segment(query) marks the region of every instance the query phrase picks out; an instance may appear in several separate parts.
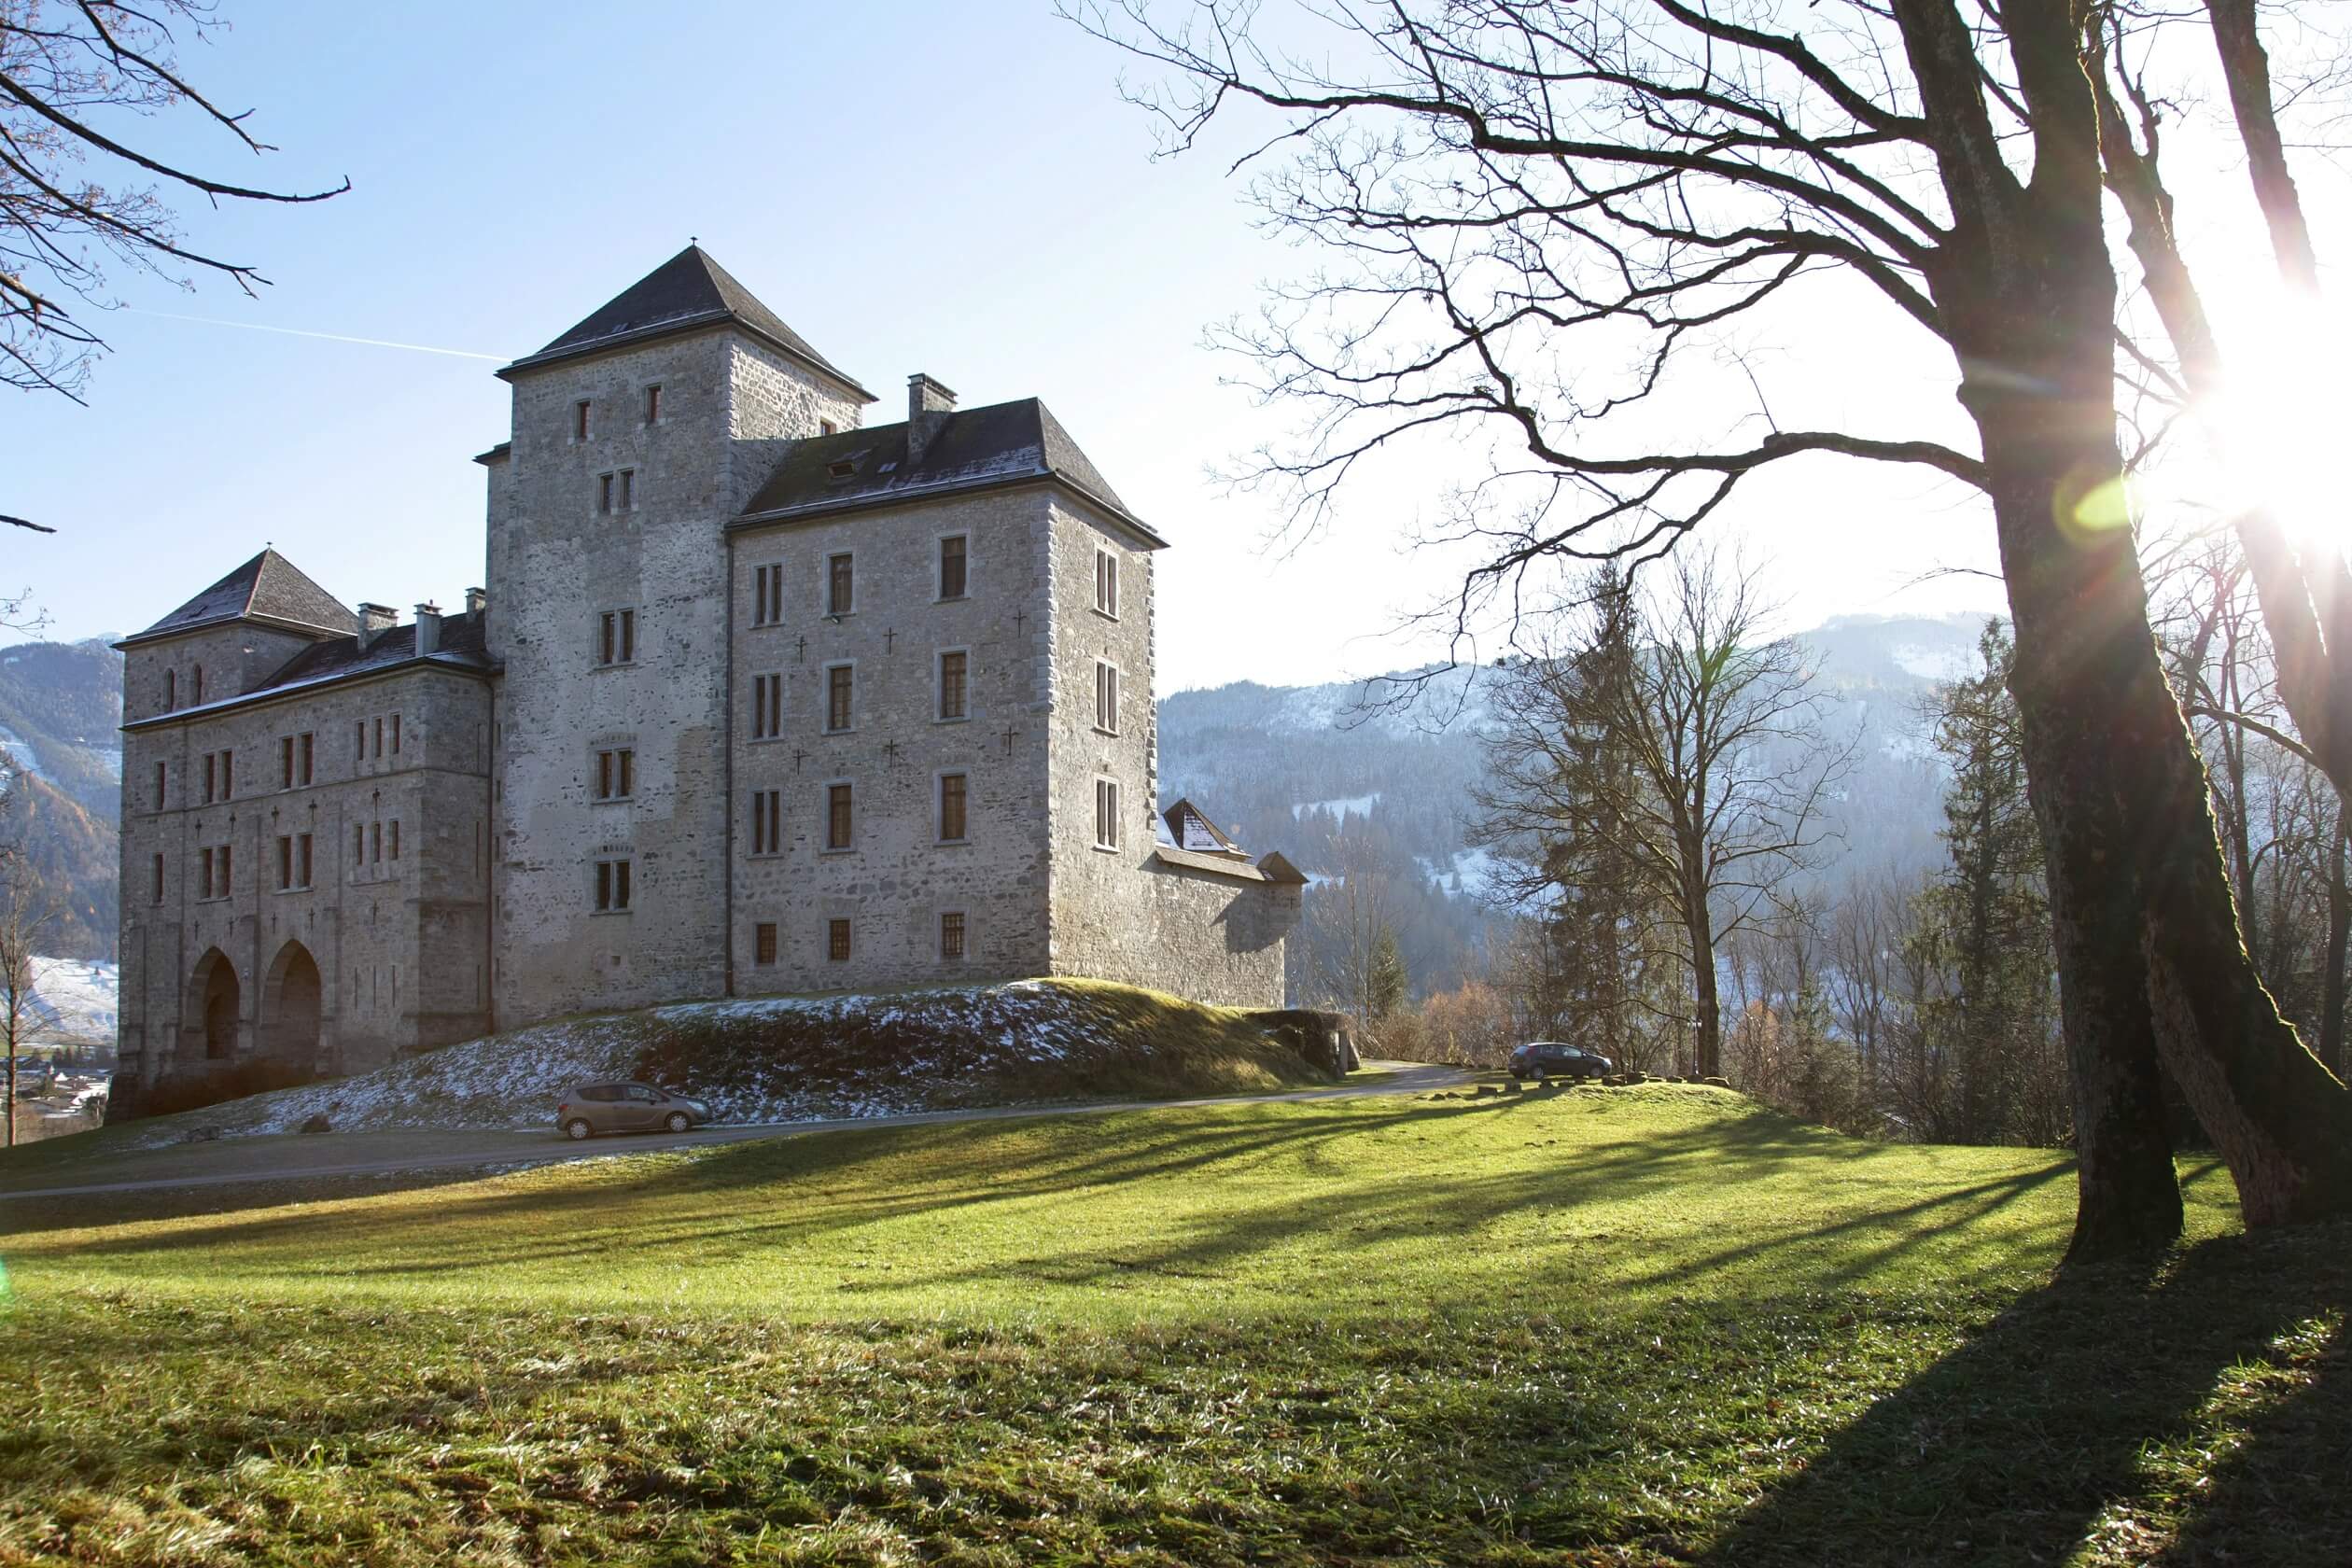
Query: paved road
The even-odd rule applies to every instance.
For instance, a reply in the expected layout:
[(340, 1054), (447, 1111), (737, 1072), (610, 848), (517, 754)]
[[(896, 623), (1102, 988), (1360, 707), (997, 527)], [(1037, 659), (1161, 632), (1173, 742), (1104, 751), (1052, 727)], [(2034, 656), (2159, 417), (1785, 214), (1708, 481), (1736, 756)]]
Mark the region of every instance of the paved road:
[[(1405, 1062), (1367, 1063), (1382, 1075), (1369, 1082), (1284, 1093), (1038, 1107), (1004, 1106), (860, 1118), (713, 1127), (680, 1135), (658, 1134), (569, 1143), (551, 1130), (484, 1130), (464, 1149), (356, 1161), (287, 1164), (268, 1169), (202, 1173), (0, 1192), (0, 1202), (330, 1177), (393, 1175), (437, 1169), (494, 1168), (505, 1169), (851, 1129), (1024, 1117), (1107, 1113), (1140, 1110), (1296, 1102), (1424, 1093), (1461, 1085), (1474, 1077), (1467, 1070)], [(287, 1151), (312, 1156), (333, 1155), (335, 1135), (283, 1142)], [(237, 1140), (192, 1147), (219, 1150)]]

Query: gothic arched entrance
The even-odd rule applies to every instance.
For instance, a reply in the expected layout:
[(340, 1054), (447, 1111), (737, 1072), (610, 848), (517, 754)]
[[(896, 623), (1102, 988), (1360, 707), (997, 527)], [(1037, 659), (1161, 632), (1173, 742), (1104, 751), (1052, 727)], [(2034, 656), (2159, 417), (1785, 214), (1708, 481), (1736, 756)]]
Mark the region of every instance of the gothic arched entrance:
[(273, 962), (263, 993), (260, 1044), (263, 1054), (308, 1073), (316, 1070), (321, 1026), (322, 983), (317, 964), (301, 943), (288, 941)]
[(234, 1057), (241, 1008), (241, 992), (234, 966), (217, 948), (212, 948), (199, 960), (191, 979), (191, 995), (195, 1004), (196, 1019), (204, 1045), (203, 1057), (209, 1060), (226, 1060)]

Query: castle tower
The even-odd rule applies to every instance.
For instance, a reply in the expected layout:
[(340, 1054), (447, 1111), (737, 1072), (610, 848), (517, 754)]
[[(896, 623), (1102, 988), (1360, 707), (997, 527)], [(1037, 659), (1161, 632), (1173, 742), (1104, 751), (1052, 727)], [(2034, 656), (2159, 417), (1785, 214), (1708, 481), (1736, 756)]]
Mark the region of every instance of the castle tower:
[(724, 528), (792, 441), (855, 427), (874, 399), (693, 245), (542, 348), (498, 371), (512, 388), (511, 439), (478, 459), (488, 469), (487, 568), (490, 653), (502, 668), (495, 735), (494, 969), (502, 1026), (572, 1011), (724, 992), (727, 926), (729, 601)]

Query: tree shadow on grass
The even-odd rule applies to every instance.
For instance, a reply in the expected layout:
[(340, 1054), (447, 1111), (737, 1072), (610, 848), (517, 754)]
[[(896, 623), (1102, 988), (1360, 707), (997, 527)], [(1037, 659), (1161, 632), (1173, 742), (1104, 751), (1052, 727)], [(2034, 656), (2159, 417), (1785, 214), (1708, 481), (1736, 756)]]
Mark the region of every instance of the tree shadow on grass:
[(2352, 1501), (2342, 1482), (2352, 1442), (2341, 1324), (2352, 1294), (2351, 1225), (2208, 1240), (2163, 1269), (2076, 1269), (2015, 1301), (1962, 1347), (1843, 1428), (1803, 1469), (1748, 1509), (1701, 1561), (1725, 1568), (1821, 1564), (2027, 1564), (2066, 1561), (2262, 1564), (2274, 1568), (2352, 1562)]

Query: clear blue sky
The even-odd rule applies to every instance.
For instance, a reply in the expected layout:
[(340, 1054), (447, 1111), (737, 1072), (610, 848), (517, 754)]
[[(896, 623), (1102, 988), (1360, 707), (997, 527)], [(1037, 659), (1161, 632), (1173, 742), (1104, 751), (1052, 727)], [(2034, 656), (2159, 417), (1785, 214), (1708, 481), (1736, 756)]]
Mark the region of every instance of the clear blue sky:
[[(256, 161), (218, 137), (172, 134), (173, 148), (231, 176), (303, 188), (351, 176), (351, 193), (318, 206), (188, 210), (191, 238), (273, 278), (258, 301), (211, 281), (191, 294), (123, 274), (117, 290), (130, 307), (486, 354), (482, 360), (266, 333), (123, 311), (101, 321), (115, 349), (91, 381), (90, 407), (0, 392), (0, 500), (61, 527), (57, 538), (8, 537), (0, 585), (30, 584), (63, 638), (136, 629), (269, 541), (345, 600), (452, 602), (481, 577), (483, 480), (470, 456), (506, 436), (506, 391), (491, 366), (540, 344), (695, 236), (830, 357), (885, 397), (871, 417), (890, 420), (909, 371), (932, 372), (972, 403), (1043, 396), (1138, 511), (1176, 544), (1163, 560), (1160, 690), (1251, 678), (1280, 683), (1391, 669), (1425, 651), (1381, 633), (1434, 585), (1400, 536), (1435, 505), (1442, 480), (1400, 474), (1355, 500), (1333, 534), (1295, 553), (1266, 553), (1267, 504), (1223, 495), (1205, 469), (1281, 433), (1290, 418), (1218, 384), (1238, 368), (1200, 345), (1204, 325), (1253, 307), (1260, 277), (1299, 265), (1298, 254), (1258, 235), (1220, 157), (1153, 161), (1150, 126), (1116, 95), (1122, 59), (1029, 0), (955, 5), (328, 5), (225, 0), (233, 27), (185, 56), (189, 73), (284, 151)], [(1990, 529), (1973, 511), (1910, 480), (1758, 494), (1751, 534), (1797, 617), (1998, 603), (1981, 581), (1902, 588), (1935, 565), (1984, 565)]]

